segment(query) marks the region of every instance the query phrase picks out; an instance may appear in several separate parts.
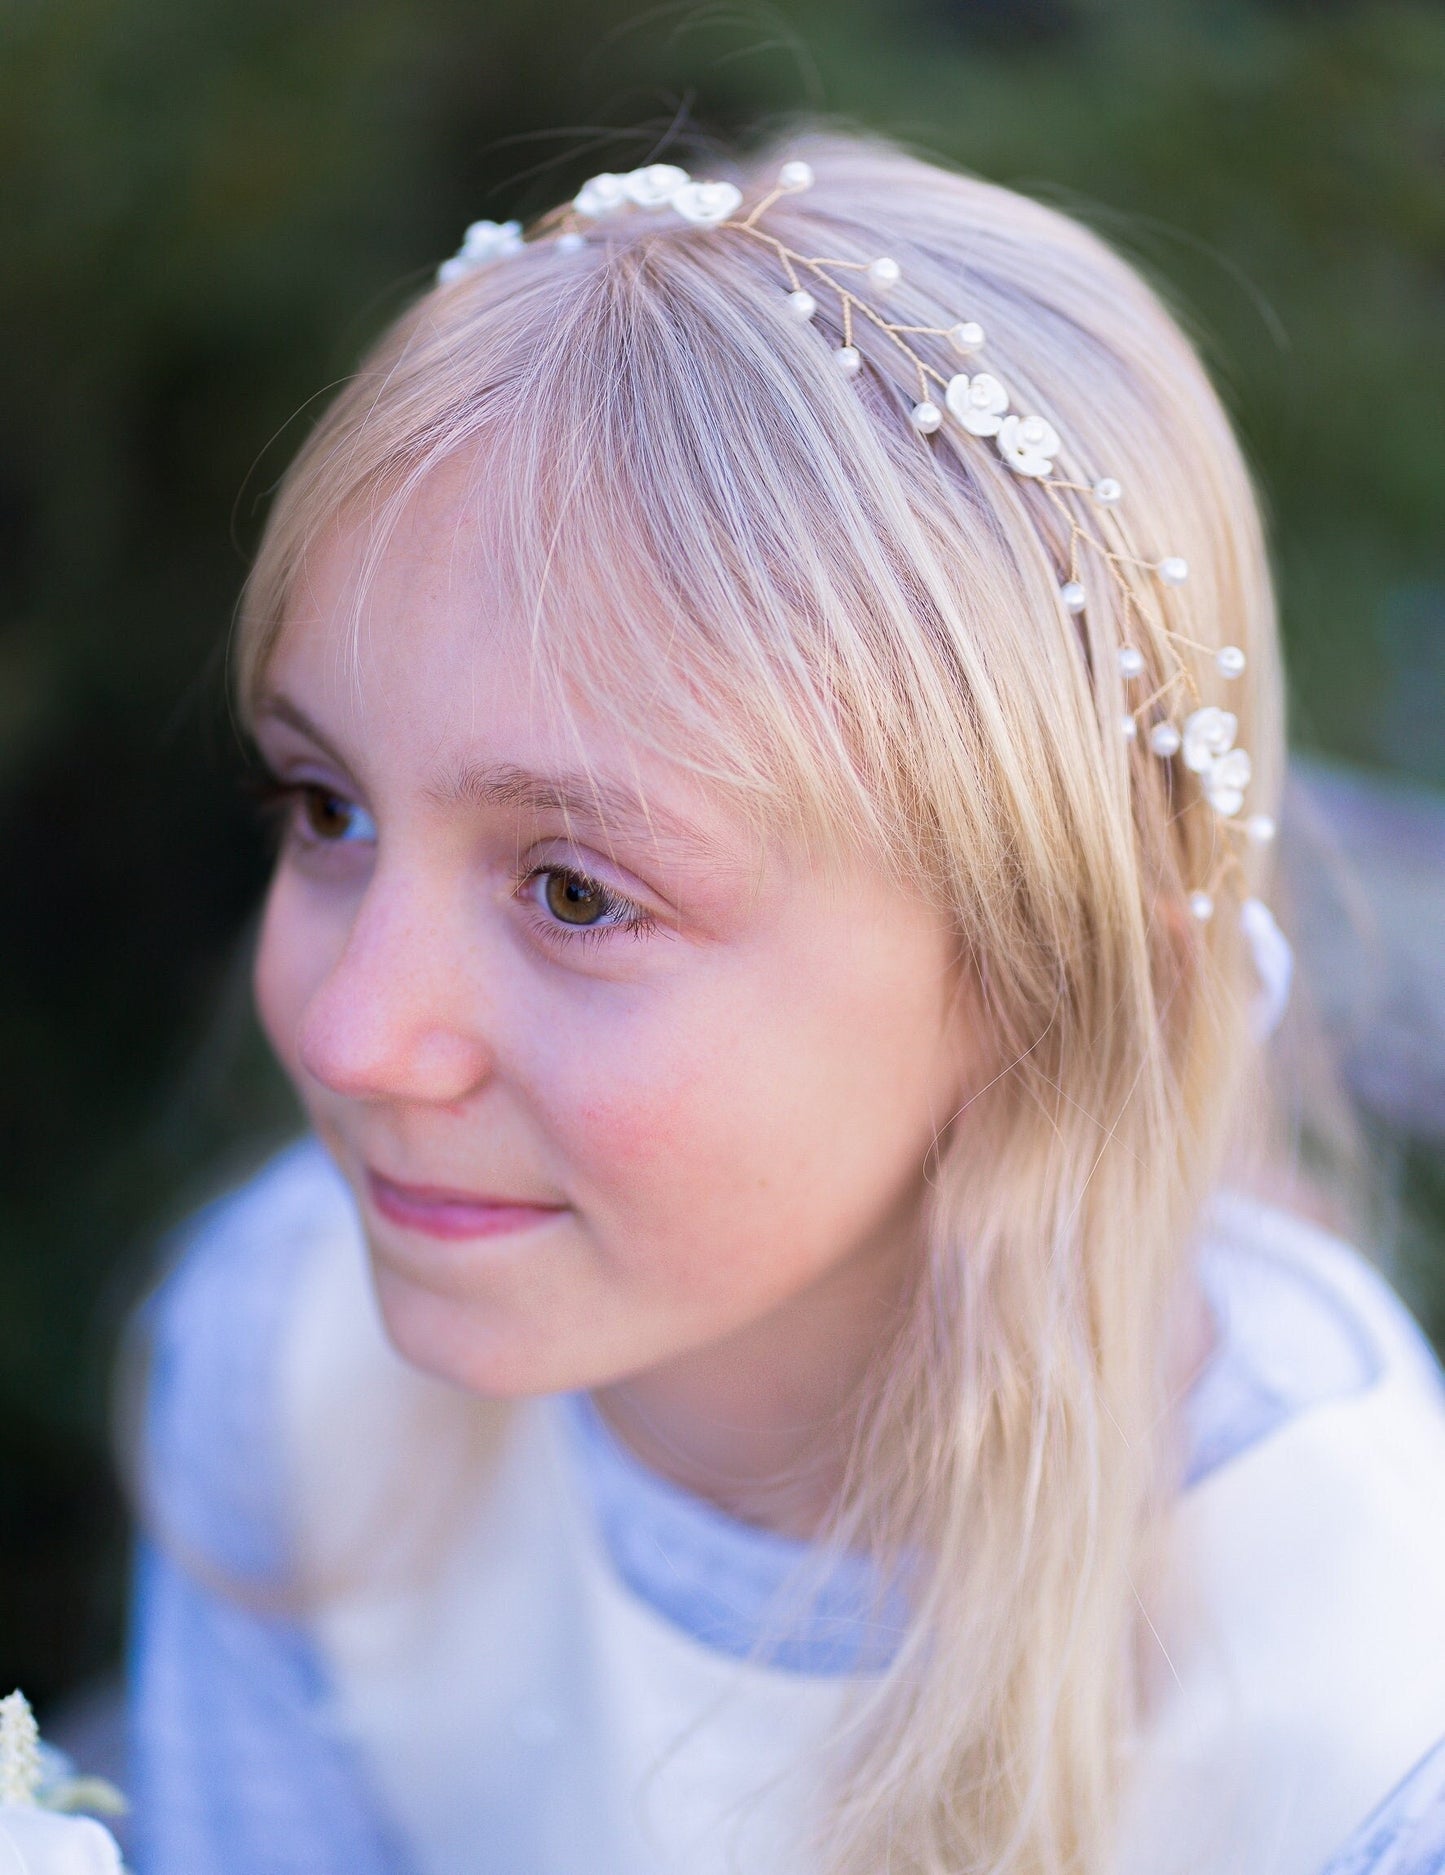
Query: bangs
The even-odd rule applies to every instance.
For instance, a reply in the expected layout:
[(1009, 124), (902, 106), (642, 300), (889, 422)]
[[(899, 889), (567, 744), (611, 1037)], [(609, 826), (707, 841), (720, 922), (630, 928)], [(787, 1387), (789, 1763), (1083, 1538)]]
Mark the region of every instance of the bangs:
[(246, 594), (241, 662), (243, 700), (250, 703), (307, 551), (344, 514), (364, 519), (367, 539), (356, 607), (404, 509), (439, 467), (464, 462), (466, 513), (506, 560), (500, 572), (527, 637), (534, 701), (564, 728), (580, 711), (615, 725), (620, 741), (686, 768), (762, 832), (802, 835), (812, 847), (868, 849), (901, 863), (920, 833), (917, 789), (898, 787), (918, 746), (919, 635), (907, 616), (927, 611), (936, 649), (962, 582), (983, 593), (998, 569), (969, 564), (978, 527), (955, 532), (947, 578), (909, 498), (901, 453), (917, 440), (892, 434), (832, 363), (827, 347), (769, 300), (765, 276), (756, 281), (757, 309), (739, 301), (736, 255), (722, 257), (704, 241), (643, 239), (560, 280), (547, 255), (520, 256), (456, 292), (430, 295), (353, 381), (295, 465)]

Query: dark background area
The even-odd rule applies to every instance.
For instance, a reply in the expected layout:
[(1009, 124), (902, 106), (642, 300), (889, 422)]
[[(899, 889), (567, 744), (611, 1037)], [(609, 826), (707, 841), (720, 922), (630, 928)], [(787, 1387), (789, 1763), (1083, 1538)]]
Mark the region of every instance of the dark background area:
[[(117, 1332), (168, 1224), (296, 1123), (248, 1016), (246, 945), (265, 865), (223, 685), (229, 618), (267, 495), (321, 394), (478, 218), (539, 213), (592, 173), (668, 155), (703, 169), (710, 139), (746, 141), (803, 111), (878, 130), (1071, 210), (1125, 248), (1185, 312), (1257, 468), (1270, 512), (1291, 662), (1295, 745), (1428, 792), (1445, 782), (1445, 569), (1438, 502), (1445, 417), (1439, 341), (1445, 307), (1445, 9), (1415, 0), (788, 0), (782, 5), (641, 6), (537, 0), (6, 0), (0, 14), (0, 993), (0, 1691), (19, 1683), (41, 1711), (114, 1661), (120, 1644), (126, 1534), (107, 1443), (108, 1386)], [(1437, 1337), (1445, 1327), (1445, 1187), (1436, 1135), (1398, 1109), (1365, 1115), (1405, 1210), (1409, 1293)]]

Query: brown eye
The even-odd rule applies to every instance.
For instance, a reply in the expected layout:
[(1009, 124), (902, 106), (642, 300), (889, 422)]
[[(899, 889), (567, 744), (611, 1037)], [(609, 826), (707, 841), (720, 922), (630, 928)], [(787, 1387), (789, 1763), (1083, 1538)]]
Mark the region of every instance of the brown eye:
[(306, 786), (302, 792), (300, 805), (307, 833), (318, 841), (336, 843), (355, 835), (359, 817), (353, 805), (331, 791), (315, 786)]
[(576, 925), (596, 924), (612, 907), (611, 895), (595, 881), (577, 873), (554, 868), (545, 875), (544, 896), (547, 908), (560, 922)]

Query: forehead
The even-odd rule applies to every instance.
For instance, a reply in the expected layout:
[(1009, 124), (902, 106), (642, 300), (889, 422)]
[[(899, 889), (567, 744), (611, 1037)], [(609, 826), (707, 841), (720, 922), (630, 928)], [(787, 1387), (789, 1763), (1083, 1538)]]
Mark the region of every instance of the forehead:
[(289, 589), (282, 635), (363, 627), (384, 653), (412, 615), (435, 638), (449, 616), (484, 627), (520, 610), (520, 596), (503, 543), (502, 503), (489, 500), (487, 481), (477, 468), (467, 472), (459, 461), (443, 461), (410, 488), (364, 490), (346, 503), (308, 543)]
[[(440, 464), (406, 499), (353, 505), (314, 539), (292, 581), (283, 626), (259, 684), (258, 713), (285, 722), (305, 718), (355, 761), (408, 781), (435, 802), (550, 808), (635, 834), (640, 827), (718, 852), (761, 854), (756, 818), (630, 725), (624, 713), (584, 682), (550, 681), (539, 651), (537, 608), (517, 567), (505, 501), (491, 501), (485, 463)], [(588, 594), (575, 588), (570, 603), (579, 611), (568, 632), (605, 631), (605, 612), (624, 598), (614, 583), (589, 611)]]

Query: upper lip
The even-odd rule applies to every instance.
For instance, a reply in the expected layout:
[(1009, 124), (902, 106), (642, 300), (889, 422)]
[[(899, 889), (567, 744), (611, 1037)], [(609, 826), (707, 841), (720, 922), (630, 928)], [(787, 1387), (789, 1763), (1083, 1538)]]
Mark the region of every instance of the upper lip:
[(368, 1165), (365, 1169), (369, 1181), (391, 1189), (413, 1203), (502, 1208), (560, 1209), (564, 1207), (556, 1201), (524, 1198), (426, 1183), (416, 1183), (401, 1179)]

